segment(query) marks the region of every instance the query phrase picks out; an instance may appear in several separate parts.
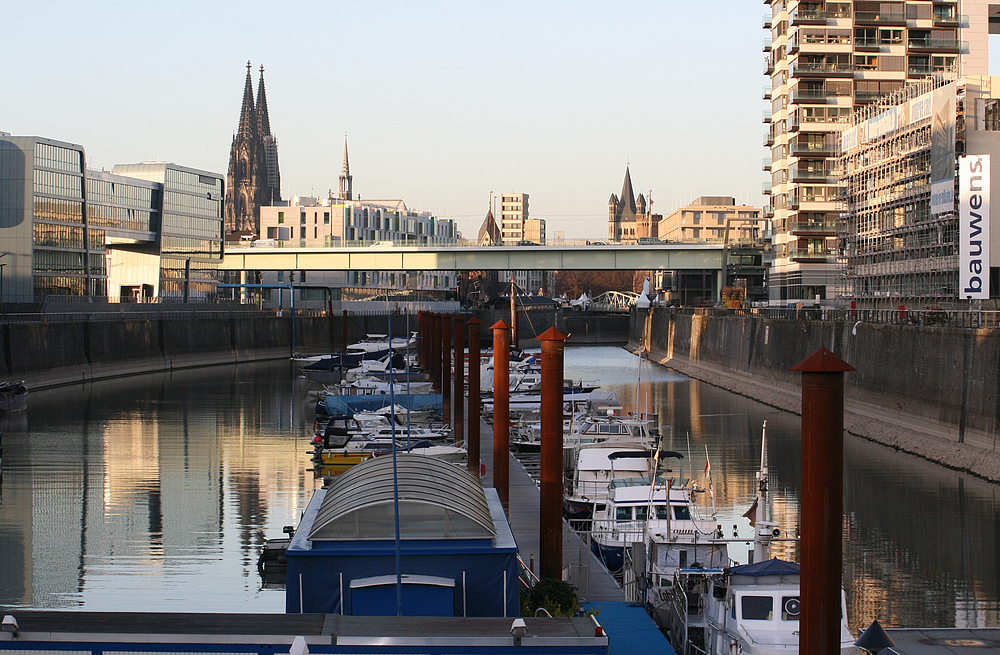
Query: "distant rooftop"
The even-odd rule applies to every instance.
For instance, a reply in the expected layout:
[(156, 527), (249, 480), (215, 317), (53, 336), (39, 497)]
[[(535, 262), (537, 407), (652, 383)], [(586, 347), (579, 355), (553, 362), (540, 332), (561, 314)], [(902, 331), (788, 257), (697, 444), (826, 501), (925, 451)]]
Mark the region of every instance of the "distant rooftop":
[(736, 204), (735, 199), (736, 198), (723, 196), (701, 196), (689, 204), (694, 205), (704, 205), (727, 206), (732, 206)]

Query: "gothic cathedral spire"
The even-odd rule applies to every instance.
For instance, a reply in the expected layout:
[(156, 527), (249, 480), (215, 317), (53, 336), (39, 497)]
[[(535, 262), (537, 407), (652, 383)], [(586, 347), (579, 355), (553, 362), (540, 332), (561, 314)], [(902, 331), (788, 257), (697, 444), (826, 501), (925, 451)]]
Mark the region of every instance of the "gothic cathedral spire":
[(257, 96), (255, 105), (251, 74), (251, 64), (248, 60), (246, 78), (238, 131), (232, 141), (225, 199), (225, 232), (242, 231), (260, 236), (260, 208), (280, 199), (280, 175), (278, 165), (276, 140), (270, 129), (262, 67)]

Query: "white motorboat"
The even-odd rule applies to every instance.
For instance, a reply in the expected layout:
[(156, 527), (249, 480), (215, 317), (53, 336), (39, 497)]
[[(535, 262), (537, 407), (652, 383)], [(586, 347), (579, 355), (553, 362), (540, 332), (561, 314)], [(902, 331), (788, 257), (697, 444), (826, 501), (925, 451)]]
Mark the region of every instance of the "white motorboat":
[(651, 571), (654, 585), (666, 574), (672, 579), (672, 570), (682, 565), (698, 564), (710, 567), (721, 567), (729, 565), (728, 546), (714, 518), (697, 518), (691, 500), (692, 487), (675, 485), (673, 479), (644, 477), (615, 480), (609, 486), (604, 510), (596, 510), (591, 531), (593, 551), (613, 574), (621, 572), (626, 562), (631, 560), (632, 545), (638, 543), (647, 543), (652, 561)]
[(634, 442), (607, 441), (601, 443), (581, 445), (576, 452), (575, 466), (566, 482), (564, 497), (564, 515), (576, 529), (589, 530), (589, 524), (596, 512), (603, 511), (608, 495), (608, 488), (612, 481), (631, 478), (642, 478), (650, 476), (655, 465), (654, 455), (646, 445)]
[[(728, 568), (720, 568), (721, 561), (714, 561), (698, 553), (699, 562), (661, 562), (655, 546), (647, 548), (647, 578), (653, 582), (646, 596), (654, 620), (666, 631), (673, 647), (679, 655), (731, 655), (737, 653), (748, 655), (791, 655), (799, 653), (800, 569), (797, 563), (766, 558), (770, 543), (781, 538), (777, 525), (767, 520), (767, 501), (768, 469), (766, 452), (766, 437), (762, 437), (761, 467), (757, 475), (759, 492), (751, 511), (755, 513), (752, 563)], [(857, 652), (847, 621), (845, 594), (841, 591), (840, 626), (840, 652), (844, 655)], [(663, 580), (672, 566), (673, 578), (669, 586)]]

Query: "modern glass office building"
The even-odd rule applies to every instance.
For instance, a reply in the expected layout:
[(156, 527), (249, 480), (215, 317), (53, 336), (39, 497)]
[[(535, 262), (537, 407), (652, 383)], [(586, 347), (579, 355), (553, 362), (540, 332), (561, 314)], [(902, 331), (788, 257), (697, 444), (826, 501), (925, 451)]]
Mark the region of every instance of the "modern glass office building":
[(215, 298), (217, 269), (222, 250), (222, 216), (223, 176), (167, 163), (137, 164), (117, 167), (113, 173), (86, 170), (86, 150), (80, 145), (39, 137), (12, 136), (0, 133), (0, 300), (5, 303), (40, 303), (53, 296), (88, 296), (97, 298), (160, 299), (184, 301)]
[(162, 203), (159, 252), (160, 262), (159, 296), (161, 300), (194, 301), (216, 300), (218, 279), (218, 265), (222, 258), (224, 178), (219, 174), (169, 163), (158, 162), (122, 165), (115, 165), (113, 174), (158, 182), (162, 187)]

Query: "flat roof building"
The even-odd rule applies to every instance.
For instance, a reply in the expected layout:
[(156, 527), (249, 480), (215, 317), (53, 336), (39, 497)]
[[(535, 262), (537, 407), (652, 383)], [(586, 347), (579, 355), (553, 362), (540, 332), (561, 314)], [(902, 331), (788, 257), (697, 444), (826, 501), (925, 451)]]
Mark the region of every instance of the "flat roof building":
[(148, 298), (187, 300), (193, 297), (215, 298), (215, 270), (221, 257), (221, 209), (222, 179), (221, 175), (165, 163), (119, 166), (112, 172), (87, 170), (85, 149), (79, 145), (41, 137), (0, 135), (0, 235), (4, 240), (2, 303), (39, 303), (51, 296), (74, 296)]
[[(926, 309), (994, 298), (1000, 293), (1000, 229), (990, 229), (1000, 217), (1000, 200), (990, 196), (991, 181), (1000, 177), (1000, 77), (967, 77), (941, 76), (911, 84), (853, 115), (848, 128), (842, 132), (840, 165), (845, 225), (843, 260), (847, 296), (857, 307)], [(970, 239), (963, 239), (962, 191), (971, 181), (986, 202), (975, 208)], [(970, 172), (963, 163), (982, 156), (990, 159), (976, 163), (980, 171)], [(978, 273), (975, 281), (963, 281), (963, 273)]]

